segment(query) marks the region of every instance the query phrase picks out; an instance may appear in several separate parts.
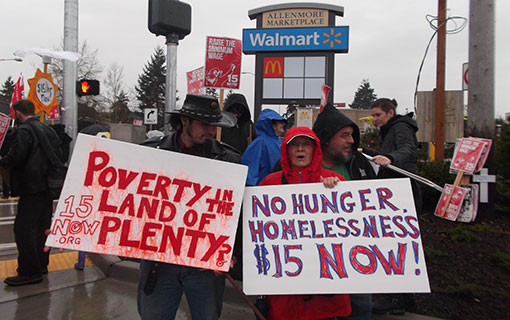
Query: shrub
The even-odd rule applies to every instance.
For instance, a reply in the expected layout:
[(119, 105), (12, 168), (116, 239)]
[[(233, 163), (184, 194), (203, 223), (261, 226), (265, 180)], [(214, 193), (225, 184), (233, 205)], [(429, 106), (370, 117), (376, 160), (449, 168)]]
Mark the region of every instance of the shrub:
[[(417, 165), (418, 165), (418, 173), (419, 175), (428, 179), (442, 187), (447, 183), (453, 183), (455, 176), (449, 173), (450, 161), (445, 161), (439, 162), (419, 161)], [(423, 209), (427, 210), (434, 209), (438, 202), (441, 193), (433, 188), (426, 186), (422, 186), (422, 197)]]

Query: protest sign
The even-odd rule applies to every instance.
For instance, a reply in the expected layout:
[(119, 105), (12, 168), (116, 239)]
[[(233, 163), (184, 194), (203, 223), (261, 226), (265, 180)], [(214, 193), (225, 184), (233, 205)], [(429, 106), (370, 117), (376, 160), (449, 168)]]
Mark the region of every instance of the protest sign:
[(246, 188), (243, 204), (243, 291), (248, 295), (267, 294), (314, 294), (359, 293), (420, 292), (430, 292), (420, 232), (409, 179), (396, 179), (342, 182), (332, 189), (326, 189), (321, 183), (256, 187)]
[(206, 93), (204, 85), (204, 67), (200, 67), (198, 68), (193, 70), (186, 73), (187, 75), (188, 90), (188, 94), (204, 95)]
[(204, 86), (207, 87), (233, 89), (239, 89), (240, 83), (241, 66), (242, 46), (242, 41), (237, 39), (213, 37), (208, 36), (206, 42), (205, 77)]
[(152, 260), (202, 268), (228, 271), (242, 199), (247, 170), (245, 166), (172, 152), (133, 144), (79, 134), (61, 195), (52, 221), (51, 232), (46, 242), (48, 246)]
[(3, 142), (6, 136), (11, 120), (8, 116), (3, 114), (4, 113), (0, 113), (0, 148), (3, 144)]
[(476, 138), (463, 138), (458, 140), (456, 144), (456, 149), (450, 167), (454, 172), (462, 172), (472, 174), (475, 170), (481, 158), (482, 153), (486, 147), (486, 142), (480, 139)]
[(465, 198), (469, 190), (470, 189), (456, 186), (454, 191), (449, 202), (446, 210), (443, 209), (454, 186), (450, 184), (445, 184), (444, 190), (436, 207), (435, 214), (436, 215), (452, 221), (456, 221), (460, 213)]
[(468, 185), (463, 185), (462, 187), (468, 190), (464, 199), (458, 216), (456, 221), (467, 223), (473, 222), (476, 219), (479, 199), (479, 184), (470, 184)]

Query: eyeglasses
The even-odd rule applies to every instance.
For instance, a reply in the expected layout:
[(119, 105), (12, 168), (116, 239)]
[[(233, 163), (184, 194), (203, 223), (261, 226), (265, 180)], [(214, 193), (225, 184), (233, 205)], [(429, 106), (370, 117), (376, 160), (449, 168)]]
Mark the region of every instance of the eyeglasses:
[(311, 141), (291, 141), (288, 145), (288, 147), (293, 148), (298, 148), (299, 146), (303, 148), (312, 148), (314, 147), (314, 143)]

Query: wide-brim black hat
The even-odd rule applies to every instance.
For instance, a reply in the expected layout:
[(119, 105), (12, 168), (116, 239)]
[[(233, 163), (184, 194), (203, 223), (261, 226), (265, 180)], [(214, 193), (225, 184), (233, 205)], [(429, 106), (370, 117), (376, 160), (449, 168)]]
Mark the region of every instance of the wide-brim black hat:
[(218, 101), (214, 96), (200, 95), (195, 95), (187, 94), (181, 110), (178, 110), (169, 112), (169, 113), (188, 117), (213, 126), (224, 127), (232, 127), (236, 125), (237, 121), (236, 117), (232, 113), (220, 110)]

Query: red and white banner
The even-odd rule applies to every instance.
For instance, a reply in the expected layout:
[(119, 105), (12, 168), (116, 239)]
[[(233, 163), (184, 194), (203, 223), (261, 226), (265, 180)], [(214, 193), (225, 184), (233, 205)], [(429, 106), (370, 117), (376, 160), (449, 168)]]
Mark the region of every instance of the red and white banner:
[(235, 89), (239, 89), (240, 83), (241, 66), (242, 46), (242, 41), (237, 39), (213, 37), (208, 36), (206, 46), (205, 73), (204, 87)]
[(8, 116), (2, 113), (0, 113), (0, 148), (2, 145), (8, 130), (11, 120)]
[(206, 93), (204, 85), (204, 68), (203, 66), (198, 68), (191, 71), (187, 72), (187, 80), (188, 94), (202, 95)]
[(23, 76), (21, 73), (15, 85), (12, 97), (11, 98), (9, 109), (10, 109), (11, 118), (15, 120), (14, 110), (12, 109), (12, 105), (16, 102), (20, 100), (25, 99), (25, 95), (24, 84)]
[(46, 114), (46, 119), (49, 120), (58, 120), (60, 119), (60, 115), (58, 106), (53, 106), (48, 114)]
[(320, 112), (322, 112), (323, 108), (326, 106), (328, 98), (329, 93), (331, 89), (332, 88), (326, 85), (322, 85), (321, 92), (321, 97)]
[(460, 171), (471, 174), (478, 171), (483, 167), (488, 156), (492, 142), (490, 139), (485, 139), (473, 137), (468, 138), (462, 138), (457, 141), (453, 158), (450, 167), (453, 172), (457, 172)]
[(79, 134), (64, 185), (53, 219), (50, 234), (46, 242), (47, 246), (152, 260), (215, 270), (228, 271), (232, 254), (247, 172), (246, 166), (193, 156), (92, 136)]
[[(455, 187), (455, 189), (447, 208), (444, 214), (443, 218), (448, 219), (446, 220), (456, 221), (460, 213), (463, 203), (465, 197), (469, 190), (469, 189), (461, 187)], [(445, 184), (444, 188), (445, 192), (443, 192), (434, 212), (435, 215), (441, 217), (447, 199), (453, 188), (453, 185), (449, 184)]]

